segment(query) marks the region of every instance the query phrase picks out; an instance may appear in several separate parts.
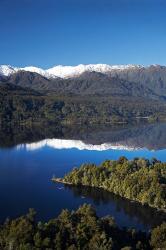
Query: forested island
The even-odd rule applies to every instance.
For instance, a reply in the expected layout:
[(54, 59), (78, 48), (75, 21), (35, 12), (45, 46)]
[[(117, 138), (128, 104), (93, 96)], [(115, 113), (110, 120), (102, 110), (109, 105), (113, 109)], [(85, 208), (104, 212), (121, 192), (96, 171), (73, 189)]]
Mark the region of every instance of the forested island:
[(147, 234), (145, 232), (137, 231), (133, 229), (119, 228), (112, 217), (108, 216), (100, 218), (96, 215), (96, 211), (90, 205), (84, 204), (75, 211), (63, 210), (60, 215), (56, 218), (51, 219), (47, 222), (36, 222), (34, 209), (30, 209), (28, 214), (12, 220), (7, 219), (5, 223), (0, 225), (0, 249), (7, 250), (34, 250), (41, 249), (54, 250), (52, 249), (61, 250), (74, 250), (83, 249), (90, 250), (88, 249), (99, 250), (132, 250), (136, 249), (141, 250), (162, 249), (166, 249), (166, 222), (157, 227)]
[(107, 160), (103, 162), (99, 167), (94, 164), (84, 164), (79, 168), (75, 168), (63, 178), (53, 178), (52, 180), (57, 182), (61, 182), (65, 184), (74, 185), (80, 185), (101, 188), (125, 198), (129, 199), (132, 201), (136, 201), (144, 205), (148, 205), (155, 208), (166, 211), (166, 163), (161, 162), (156, 159), (149, 160), (141, 158), (136, 158), (133, 160), (129, 160), (124, 157), (120, 157), (119, 160)]

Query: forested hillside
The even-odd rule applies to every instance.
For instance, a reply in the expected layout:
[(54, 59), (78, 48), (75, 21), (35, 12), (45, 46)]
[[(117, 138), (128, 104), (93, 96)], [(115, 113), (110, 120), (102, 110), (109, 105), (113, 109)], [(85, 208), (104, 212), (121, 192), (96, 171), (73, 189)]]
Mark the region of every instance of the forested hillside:
[(0, 123), (27, 123), (37, 121), (44, 121), (65, 124), (83, 124), (106, 123), (129, 122), (135, 119), (138, 120), (142, 118), (149, 121), (164, 120), (166, 119), (166, 103), (158, 101), (135, 97), (126, 98), (125, 96), (103, 95), (70, 95), (72, 94), (64, 95), (58, 95), (54, 93), (48, 94), (46, 95), (30, 89), (24, 88), (11, 84), (0, 85)]
[(77, 210), (71, 212), (67, 210), (63, 210), (59, 216), (50, 220), (47, 222), (36, 222), (35, 217), (35, 212), (31, 209), (27, 215), (11, 220), (8, 219), (5, 223), (0, 225), (0, 249), (7, 250), (25, 249), (26, 250), (48, 249), (63, 250), (75, 250), (82, 249), (91, 250), (89, 249), (98, 250), (108, 250), (137, 249), (139, 250), (166, 249), (166, 223), (164, 223), (152, 230), (150, 234), (143, 233), (142, 231), (137, 232), (133, 229), (120, 229), (116, 224), (114, 220), (111, 216), (100, 218), (97, 216), (95, 210), (90, 206), (85, 204)]
[[(166, 89), (165, 85), (166, 71), (165, 67), (152, 66), (147, 68), (141, 67), (124, 67), (124, 69), (112, 69), (108, 72), (85, 71), (75, 76), (66, 78), (54, 77), (47, 77), (47, 72), (35, 68), (39, 73), (22, 70), (16, 72), (8, 75), (1, 75), (0, 80), (0, 123), (17, 123), (27, 123), (37, 121), (35, 120), (46, 121), (61, 124), (109, 123), (130, 122), (144, 118), (148, 121), (166, 120)], [(6, 66), (9, 71), (12, 70)]]

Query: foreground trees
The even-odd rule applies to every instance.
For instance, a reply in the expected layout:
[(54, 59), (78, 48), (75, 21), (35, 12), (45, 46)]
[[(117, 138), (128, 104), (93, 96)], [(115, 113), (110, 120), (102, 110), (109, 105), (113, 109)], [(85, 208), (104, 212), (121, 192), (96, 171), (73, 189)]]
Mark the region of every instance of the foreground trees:
[(151, 234), (147, 234), (142, 232), (137, 232), (134, 230), (120, 229), (116, 224), (112, 217), (98, 218), (94, 209), (89, 205), (85, 204), (76, 211), (69, 212), (68, 210), (63, 210), (58, 217), (47, 222), (35, 222), (35, 212), (32, 210), (26, 215), (13, 220), (7, 220), (4, 224), (0, 226), (0, 249), (7, 250), (25, 250), (46, 249), (50, 250), (52, 249), (61, 250), (92, 249), (96, 250), (127, 249), (166, 249), (166, 223), (164, 223), (160, 226), (152, 230)]
[(70, 173), (66, 175), (62, 181), (72, 184), (77, 185), (82, 185), (95, 187), (102, 188), (109, 191), (121, 196), (132, 200), (137, 201), (143, 204), (147, 204), (152, 207), (165, 210), (166, 208), (166, 163), (162, 163), (153, 158), (151, 161), (145, 159), (137, 158), (133, 160), (129, 161), (125, 157), (121, 157), (116, 161), (112, 160), (108, 160), (104, 162), (99, 166), (92, 164), (87, 164), (83, 165), (79, 168), (74, 168)]

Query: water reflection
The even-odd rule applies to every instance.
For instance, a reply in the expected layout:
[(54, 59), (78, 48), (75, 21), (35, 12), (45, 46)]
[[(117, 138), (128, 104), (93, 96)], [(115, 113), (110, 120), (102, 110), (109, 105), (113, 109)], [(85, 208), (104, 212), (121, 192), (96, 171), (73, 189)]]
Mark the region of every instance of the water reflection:
[(141, 157), (150, 158), (155, 157), (162, 161), (166, 161), (166, 124), (141, 124), (113, 126), (105, 126), (61, 127), (53, 125), (37, 125), (14, 127), (11, 126), (0, 129), (0, 199), (3, 201), (0, 209), (0, 220), (4, 220), (7, 217), (14, 217), (26, 213), (29, 207), (35, 208), (38, 213), (39, 220), (47, 220), (59, 214), (63, 208), (76, 209), (83, 203), (90, 203), (96, 207), (99, 215), (104, 216), (108, 214), (112, 215), (120, 226), (134, 227), (138, 229), (143, 229), (148, 230), (149, 228), (159, 224), (165, 219), (165, 215), (156, 213), (156, 211), (150, 208), (142, 207), (135, 203), (132, 203), (105, 191), (86, 188), (67, 187), (62, 190), (56, 189), (56, 185), (50, 182), (50, 178), (54, 175), (61, 177), (68, 172), (74, 167), (89, 162), (99, 164), (107, 159), (117, 159), (123, 155), (130, 159), (137, 157)]
[(139, 149), (137, 148), (130, 147), (116, 143), (104, 143), (97, 145), (89, 144), (84, 142), (80, 140), (53, 139), (46, 139), (41, 141), (32, 143), (21, 144), (17, 146), (17, 149), (19, 149), (23, 148), (27, 150), (35, 150), (40, 149), (44, 147), (50, 147), (56, 149), (70, 149), (75, 148), (79, 150), (87, 150), (94, 151), (92, 150), (98, 151), (102, 151), (111, 149), (116, 150), (129, 150), (133, 151)]
[[(115, 217), (118, 224), (122, 226), (124, 225), (122, 224), (121, 223), (123, 214), (128, 215), (128, 221), (133, 220), (134, 217), (138, 224), (143, 224), (145, 228), (152, 228), (160, 224), (164, 221), (166, 220), (166, 214), (163, 212), (157, 212), (156, 209), (151, 208), (147, 206), (142, 206), (139, 204), (135, 202), (130, 202), (130, 201), (126, 199), (113, 194), (104, 190), (88, 187), (83, 187), (71, 186), (65, 185), (65, 189), (68, 189), (73, 192), (74, 196), (77, 197), (90, 198), (94, 203), (96, 207), (108, 205), (108, 213), (110, 212), (111, 215)], [(112, 206), (115, 206), (115, 211), (112, 211)], [(103, 215), (101, 210), (98, 214)]]
[[(161, 150), (166, 148), (166, 123), (158, 123), (156, 124), (142, 124), (114, 126), (95, 126), (91, 127), (87, 126), (78, 127), (80, 126), (72, 127), (61, 127), (53, 125), (38, 126), (34, 125), (27, 127), (23, 126), (19, 127), (15, 127), (1, 128), (0, 133), (0, 147), (11, 147), (16, 145), (25, 144), (34, 146), (33, 142), (37, 142), (36, 146), (44, 146), (48, 144), (55, 147), (61, 144), (61, 148), (75, 148), (100, 150), (104, 149), (127, 149), (132, 150), (145, 148), (149, 150)], [(59, 141), (52, 141), (48, 139), (59, 139)]]

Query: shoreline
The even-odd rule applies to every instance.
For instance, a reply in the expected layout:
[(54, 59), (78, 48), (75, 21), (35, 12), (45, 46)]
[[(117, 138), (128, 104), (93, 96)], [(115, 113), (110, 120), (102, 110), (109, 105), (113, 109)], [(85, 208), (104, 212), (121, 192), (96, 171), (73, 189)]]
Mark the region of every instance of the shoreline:
[(64, 181), (63, 178), (56, 178), (54, 177), (50, 179), (52, 180), (50, 181), (60, 183), (68, 185), (74, 185), (74, 184)]
[[(156, 207), (151, 206), (148, 204), (143, 204), (140, 202), (136, 200), (132, 200), (127, 198), (123, 196), (121, 196), (115, 193), (113, 193), (113, 194), (125, 199), (131, 202), (132, 204), (133, 202), (137, 203), (142, 206), (146, 206), (147, 205), (149, 207), (157, 210), (157, 212), (162, 212), (166, 213), (166, 209), (160, 209)], [(60, 183), (66, 185), (74, 186), (78, 186), (78, 184), (74, 184), (69, 182), (64, 181), (64, 179), (62, 178), (58, 178), (54, 177), (50, 179), (52, 180), (51, 181), (56, 183)], [(89, 186), (81, 184), (80, 185), (80, 186), (87, 187), (102, 189), (106, 191), (112, 193), (109, 190), (105, 189), (104, 188), (100, 186), (100, 187), (93, 186)]]

